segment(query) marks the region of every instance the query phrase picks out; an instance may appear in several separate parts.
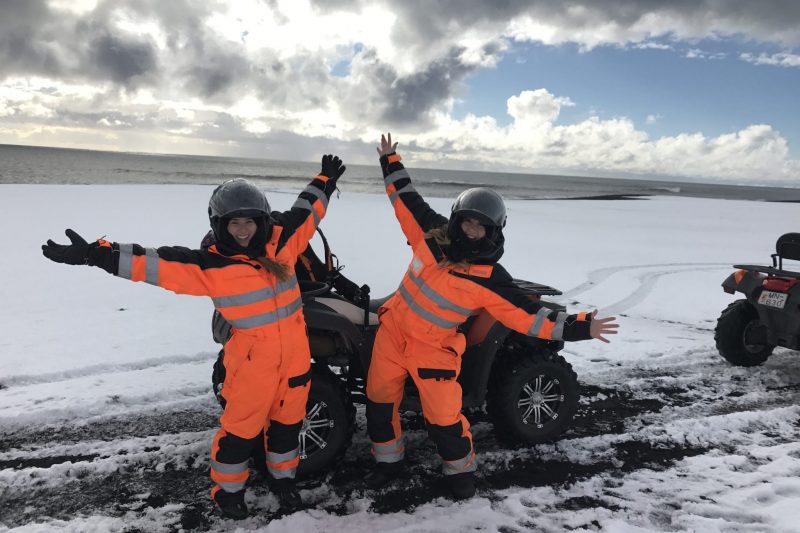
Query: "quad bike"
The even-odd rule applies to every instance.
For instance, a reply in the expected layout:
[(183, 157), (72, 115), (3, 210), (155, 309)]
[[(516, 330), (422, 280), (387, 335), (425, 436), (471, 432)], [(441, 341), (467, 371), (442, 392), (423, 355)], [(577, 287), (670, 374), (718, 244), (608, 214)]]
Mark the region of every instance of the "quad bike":
[[(577, 377), (570, 364), (558, 353), (564, 342), (541, 340), (511, 331), (482, 310), (468, 319), (460, 328), (467, 340), (459, 379), (463, 392), (463, 407), (467, 409), (485, 406), (498, 438), (509, 443), (539, 443), (555, 439), (568, 427), (576, 411), (579, 395)], [(299, 475), (306, 475), (325, 469), (341, 458), (351, 441), (355, 426), (355, 403), (365, 403), (365, 383), (378, 323), (377, 309), (390, 298), (368, 300), (368, 291), (360, 307), (332, 291), (327, 283), (300, 281), (300, 285), (312, 359), (312, 377), (306, 416), (299, 436), (300, 456)], [(564, 306), (541, 300), (541, 296), (562, 294), (552, 287), (515, 279), (515, 284), (526, 292), (529, 298), (555, 310), (564, 311)], [(412, 380), (408, 378), (400, 411), (421, 412), (419, 394)], [(225, 406), (220, 393), (224, 378), (224, 346), (214, 366), (211, 385), (219, 401)], [(215, 311), (211, 326), (215, 340), (224, 345), (230, 334), (230, 325)]]
[(722, 287), (729, 294), (740, 292), (746, 297), (730, 304), (719, 317), (715, 331), (716, 346), (722, 356), (732, 364), (740, 366), (756, 366), (767, 360), (777, 345), (796, 350), (800, 349), (800, 272), (783, 269), (783, 259), (800, 261), (800, 233), (786, 233), (776, 241), (776, 253), (771, 255), (773, 266), (733, 265), (737, 270), (723, 282)]

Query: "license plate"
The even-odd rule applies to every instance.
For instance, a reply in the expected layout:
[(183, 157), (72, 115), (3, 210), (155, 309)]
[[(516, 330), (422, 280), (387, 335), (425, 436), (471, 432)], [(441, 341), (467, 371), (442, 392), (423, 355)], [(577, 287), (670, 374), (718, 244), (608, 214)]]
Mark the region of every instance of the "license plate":
[(758, 302), (759, 304), (780, 309), (783, 309), (785, 305), (787, 300), (788, 294), (771, 291), (763, 291), (759, 297)]

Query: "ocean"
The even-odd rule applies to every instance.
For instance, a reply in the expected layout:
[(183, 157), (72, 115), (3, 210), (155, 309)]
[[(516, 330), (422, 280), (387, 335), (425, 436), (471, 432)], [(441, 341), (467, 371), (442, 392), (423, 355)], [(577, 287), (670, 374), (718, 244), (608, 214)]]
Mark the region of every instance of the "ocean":
[[(319, 163), (223, 157), (146, 154), (7, 145), (0, 145), (0, 184), (218, 184), (227, 179), (238, 177), (250, 179), (266, 190), (279, 191), (298, 191), (319, 171)], [(624, 199), (655, 195), (669, 195), (788, 202), (800, 202), (800, 188), (749, 186), (655, 180), (585, 177), (426, 169), (409, 167), (416, 186), (424, 195), (450, 198), (467, 188), (477, 186), (492, 187), (508, 199)], [(347, 171), (339, 184), (341, 191), (383, 193), (383, 185), (378, 162), (374, 165), (347, 165)]]

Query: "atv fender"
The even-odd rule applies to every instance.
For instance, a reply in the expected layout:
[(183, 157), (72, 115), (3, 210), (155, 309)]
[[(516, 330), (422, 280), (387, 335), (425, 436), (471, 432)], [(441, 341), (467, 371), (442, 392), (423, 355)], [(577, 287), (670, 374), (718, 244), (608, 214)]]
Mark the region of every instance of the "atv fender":
[(755, 272), (740, 270), (730, 275), (723, 281), (722, 286), (726, 293), (733, 294), (740, 291), (749, 300), (757, 299), (762, 289), (762, 276)]

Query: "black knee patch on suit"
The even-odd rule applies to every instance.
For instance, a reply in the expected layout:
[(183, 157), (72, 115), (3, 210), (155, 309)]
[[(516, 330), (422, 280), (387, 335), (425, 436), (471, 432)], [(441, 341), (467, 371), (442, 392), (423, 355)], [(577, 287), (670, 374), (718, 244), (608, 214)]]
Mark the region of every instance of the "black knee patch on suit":
[(366, 413), (368, 433), (371, 440), (377, 443), (387, 442), (396, 438), (391, 424), (392, 420), (394, 405), (391, 403), (379, 403), (373, 402), (367, 399), (366, 406)]
[(449, 426), (444, 426), (432, 424), (426, 421), (426, 424), (429, 435), (436, 445), (439, 454), (445, 461), (453, 461), (463, 458), (468, 455), (471, 450), (471, 445), (470, 440), (466, 437), (462, 437), (463, 425), (461, 421)]
[(267, 433), (267, 445), (268, 451), (275, 453), (285, 453), (294, 450), (298, 447), (298, 439), (299, 433), (302, 427), (302, 421), (295, 424), (288, 425), (275, 421), (271, 421)]
[(229, 464), (238, 464), (248, 460), (251, 454), (254, 445), (258, 445), (257, 440), (263, 438), (260, 435), (252, 439), (245, 439), (232, 434), (228, 434), (220, 439), (218, 443), (219, 448), (214, 459), (219, 462)]

